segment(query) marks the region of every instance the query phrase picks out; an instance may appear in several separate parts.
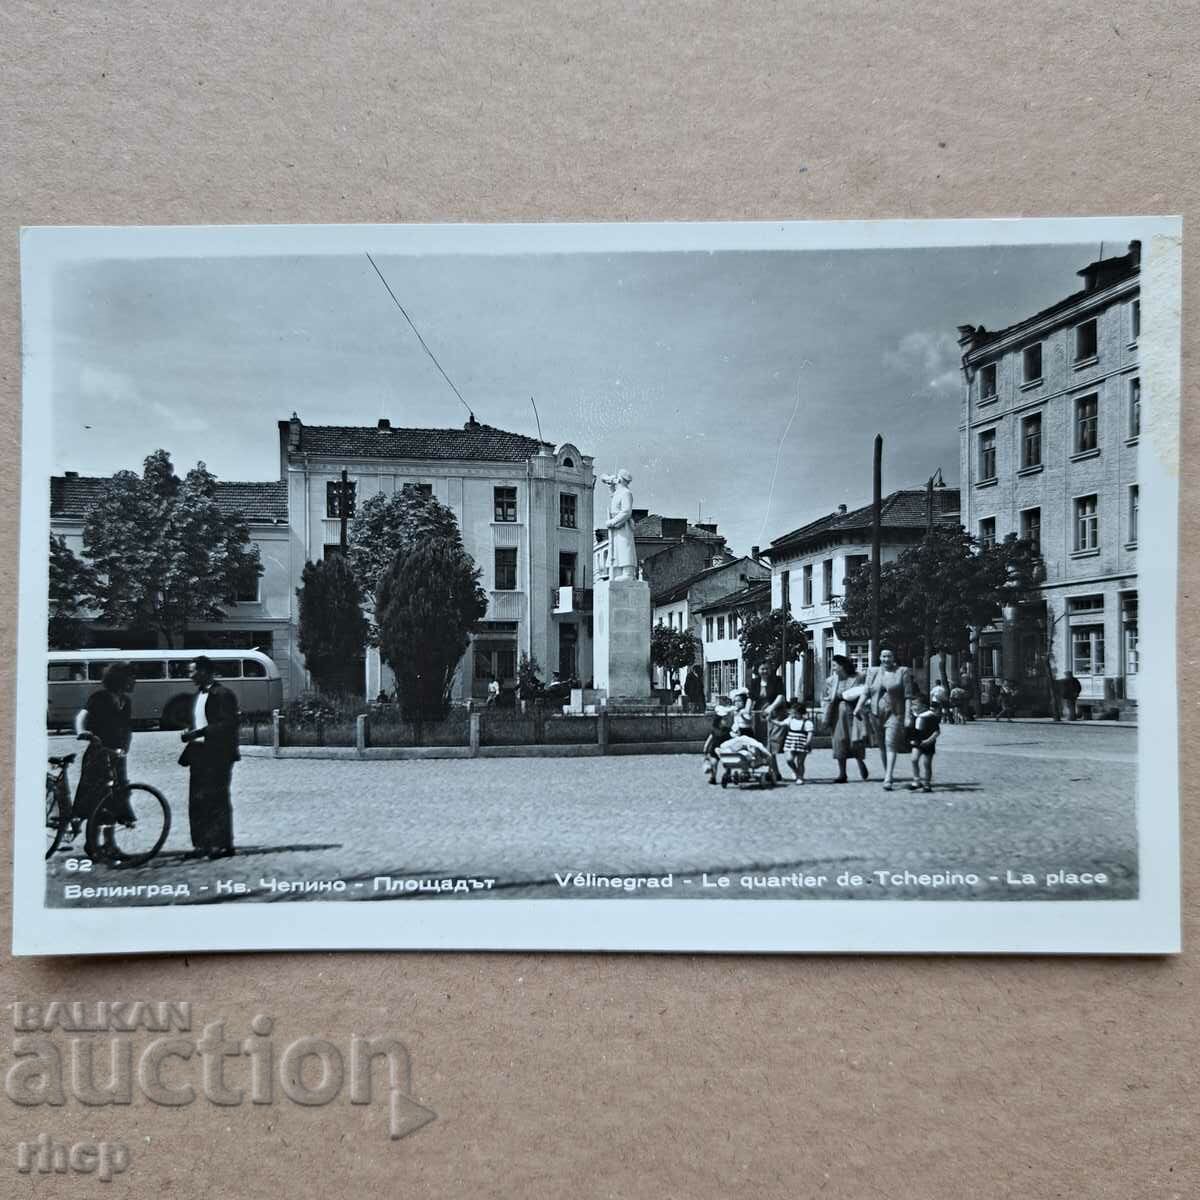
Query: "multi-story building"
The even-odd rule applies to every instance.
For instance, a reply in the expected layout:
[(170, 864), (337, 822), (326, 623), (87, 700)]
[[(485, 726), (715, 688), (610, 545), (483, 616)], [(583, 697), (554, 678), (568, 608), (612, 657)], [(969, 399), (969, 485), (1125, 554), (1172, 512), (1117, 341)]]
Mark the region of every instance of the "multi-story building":
[[(309, 681), (298, 645), (297, 591), (305, 564), (341, 551), (342, 513), (349, 518), (372, 495), (393, 493), (409, 483), (425, 490), (454, 512), (467, 551), (481, 569), (490, 607), (458, 671), (452, 697), (484, 696), (492, 673), (511, 686), (521, 652), (537, 659), (546, 679), (553, 670), (588, 681), (592, 673), (591, 579), (588, 559), (593, 523), (593, 461), (571, 444), (557, 446), (471, 421), (456, 429), (394, 428), (384, 419), (375, 427), (305, 426), (296, 414), (279, 424), (280, 479), (275, 481), (217, 484), (216, 498), (225, 510), (246, 520), (265, 567), (255, 591), (240, 598), (223, 623), (198, 624), (188, 635), (188, 647), (254, 646), (268, 653), (280, 667), (287, 696), (303, 691)], [(79, 553), (85, 519), (108, 481), (70, 474), (52, 479), (51, 529)], [(369, 650), (363, 664), (367, 696), (393, 683), (376, 650)], [(90, 640), (109, 647), (138, 648), (148, 644), (124, 631), (93, 628)]]
[[(591, 582), (587, 561), (593, 523), (593, 460), (568, 443), (557, 446), (479, 423), (473, 417), (458, 429), (394, 428), (386, 418), (375, 427), (305, 426), (296, 414), (279, 424), (280, 472), (287, 482), (292, 542), (292, 576), (297, 588), (304, 563), (338, 551), (343, 502), (349, 516), (372, 495), (395, 493), (408, 484), (424, 489), (455, 514), (466, 550), (481, 569), (490, 607), (461, 665), (452, 693), (455, 700), (484, 696), (492, 673), (511, 686), (522, 652), (537, 660), (547, 679), (553, 670), (588, 681), (592, 673)], [(389, 673), (372, 649), (365, 664), (367, 695), (392, 684)], [(350, 493), (342, 500), (341, 471), (346, 470)], [(292, 663), (295, 683), (302, 667)]]
[(1121, 707), (1136, 700), (1138, 665), (1138, 442), (1141, 429), (1139, 243), (1133, 241), (1124, 255), (1094, 261), (1079, 272), (1085, 286), (1051, 307), (995, 332), (964, 324), (959, 329), (966, 383), (960, 428), (963, 519), (967, 529), (986, 542), (1014, 534), (1038, 545), (1046, 570), (1041, 602), (1008, 611), (1001, 626), (982, 635), (978, 649), (980, 680), (1004, 676), (1017, 681), (1025, 705), (1041, 708), (1049, 699), (1048, 675), (1073, 670), (1082, 685), (1081, 699), (1096, 706)]
[[(859, 566), (870, 561), (872, 536), (872, 505), (849, 510), (845, 505), (773, 541), (767, 553), (772, 566), (771, 609), (783, 608), (807, 627), (808, 646), (801, 661), (789, 664), (787, 676), (788, 695), (800, 695), (810, 702), (819, 698), (832, 671), (834, 654), (846, 655), (862, 670), (870, 663), (867, 640), (846, 641), (838, 636), (836, 626), (844, 614), (848, 580)], [(960, 501), (959, 488), (933, 487), (931, 512), (928, 489), (900, 489), (881, 499), (881, 561), (891, 561), (925, 534), (930, 520), (958, 525)]]
[(769, 578), (762, 578), (697, 608), (696, 613), (701, 623), (701, 631), (706, 692), (710, 698), (728, 694), (734, 687), (749, 685), (747, 666), (743, 657), (739, 637), (743, 621), (750, 616), (767, 612), (770, 606), (771, 586)]
[[(715, 523), (690, 523), (684, 517), (664, 517), (644, 509), (633, 509), (635, 548), (640, 573), (651, 585), (652, 594), (667, 589), (713, 564), (730, 557), (726, 549), (726, 539), (720, 534)], [(609, 562), (608, 532), (606, 528), (596, 529), (593, 553), (595, 578), (607, 578)], [(599, 514), (603, 520), (606, 516), (606, 509)]]
[[(292, 622), (295, 586), (292, 577), (286, 484), (281, 480), (260, 482), (217, 482), (214, 499), (224, 512), (246, 521), (252, 543), (258, 547), (263, 572), (253, 586), (248, 586), (229, 609), (224, 622), (197, 622), (188, 634), (188, 649), (251, 648), (260, 650), (284, 666), (294, 652)], [(76, 555), (83, 554), (83, 531), (86, 521), (112, 479), (68, 473), (51, 478), (51, 534), (61, 537)], [(89, 620), (84, 628), (91, 645), (124, 649), (156, 649), (154, 636), (106, 627)]]
[[(724, 558), (652, 596), (651, 622), (691, 631), (703, 645), (705, 628), (702, 612), (705, 606), (735, 590), (744, 589), (748, 584), (769, 578), (770, 567), (749, 557), (736, 558)], [(657, 686), (670, 686), (664, 672), (657, 671)]]

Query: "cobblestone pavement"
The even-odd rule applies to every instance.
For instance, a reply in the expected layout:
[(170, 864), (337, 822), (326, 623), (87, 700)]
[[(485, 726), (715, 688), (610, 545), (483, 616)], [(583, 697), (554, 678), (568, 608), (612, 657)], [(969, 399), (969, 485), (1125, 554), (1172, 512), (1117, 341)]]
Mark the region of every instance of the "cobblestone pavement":
[[(1135, 810), (1136, 728), (978, 724), (945, 729), (938, 747), (934, 793), (909, 793), (907, 761), (901, 762), (894, 793), (881, 790), (878, 753), (870, 754), (871, 782), (833, 786), (834, 764), (826, 750), (810, 755), (807, 785), (757, 790), (707, 786), (698, 757), (678, 756), (360, 762), (246, 758), (234, 770), (236, 857), (216, 862), (184, 860), (189, 847), (185, 771), (177, 765), (178, 735), (135, 734), (129, 776), (163, 789), (175, 810), (171, 836), (159, 857), (142, 868), (86, 867), (62, 852), (48, 866), (48, 904), (138, 903), (129, 899), (65, 899), (65, 885), (187, 884), (192, 902), (225, 899), (232, 884), (246, 887), (242, 900), (294, 899), (307, 893), (273, 891), (261, 881), (344, 881), (346, 898), (426, 897), (428, 893), (378, 890), (376, 875), (402, 880), (493, 879), (494, 886), (468, 891), (473, 897), (687, 897), (1013, 899), (1128, 898), (1137, 895)], [(636, 893), (592, 885), (585, 873), (607, 876), (671, 876), (670, 888), (639, 886)], [(1107, 876), (1103, 883), (1046, 877), (1065, 872)], [(70, 738), (52, 737), (50, 754), (74, 747)], [(728, 888), (705, 887), (722, 874), (731, 880)]]

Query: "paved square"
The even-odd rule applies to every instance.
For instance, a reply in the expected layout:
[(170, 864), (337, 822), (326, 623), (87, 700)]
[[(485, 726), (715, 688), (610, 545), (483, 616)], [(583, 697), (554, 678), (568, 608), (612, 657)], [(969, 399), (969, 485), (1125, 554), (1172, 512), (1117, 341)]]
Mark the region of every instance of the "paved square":
[[(261, 881), (343, 881), (345, 898), (395, 898), (373, 880), (492, 879), (495, 885), (467, 893), (473, 897), (641, 897), (1003, 899), (1126, 899), (1137, 895), (1135, 795), (1137, 729), (987, 721), (945, 729), (939, 744), (934, 793), (909, 793), (906, 760), (892, 794), (880, 788), (878, 753), (870, 754), (871, 782), (834, 786), (834, 764), (827, 750), (810, 755), (807, 785), (761, 790), (709, 787), (697, 756), (635, 756), (366, 762), (252, 758), (237, 764), (234, 776), (236, 858), (215, 862), (187, 861), (186, 771), (177, 766), (178, 735), (136, 733), (129, 778), (154, 784), (166, 794), (175, 812), (172, 833), (161, 855), (145, 867), (116, 870), (98, 864), (80, 874), (78, 860), (60, 852), (48, 866), (47, 899), (51, 905), (138, 903), (129, 899), (66, 899), (67, 885), (187, 884), (191, 902), (225, 899), (230, 885), (243, 885), (240, 901), (295, 899), (309, 894), (273, 891)], [(672, 877), (670, 888), (629, 892), (589, 884), (586, 875)], [(49, 754), (75, 747), (71, 738), (52, 737)], [(1099, 875), (1105, 883), (1071, 882), (1070, 876)], [(704, 887), (723, 874), (731, 881), (726, 889)], [(948, 883), (921, 882), (922, 875), (951, 877)]]

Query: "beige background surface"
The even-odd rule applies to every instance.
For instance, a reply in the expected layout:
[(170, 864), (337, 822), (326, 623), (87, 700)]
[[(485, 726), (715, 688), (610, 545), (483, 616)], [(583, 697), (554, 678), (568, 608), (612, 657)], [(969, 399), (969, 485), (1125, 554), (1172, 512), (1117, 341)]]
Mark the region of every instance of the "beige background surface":
[[(0, 17), (0, 403), (3, 413), (0, 537), (13, 564), (18, 533), (19, 359), (17, 228), (22, 224), (840, 217), (1184, 213), (1185, 221), (1184, 463), (1190, 463), (1200, 433), (1189, 406), (1196, 341), (1200, 23), (1194, 5), (1138, 3), (530, 4), (160, 3), (7, 5)], [(269, 1106), (18, 1109), (0, 1097), (0, 1195), (288, 1195), (910, 1197), (1191, 1197), (1198, 1194), (1195, 844), (1195, 787), (1184, 794), (1185, 955), (1169, 961), (416, 955), (260, 955), (2, 963), (1, 1000), (182, 998), (241, 1037), (256, 1011), (275, 1016), (278, 1045), (303, 1034), (395, 1033), (413, 1051), (413, 1094), (439, 1114), (435, 1122), (399, 1143), (382, 1136), (383, 1108)], [(119, 1182), (15, 1174), (15, 1141), (44, 1132), (68, 1142), (92, 1136), (126, 1141), (134, 1162)], [(1184, 486), (1181, 675), (1193, 667), (1197, 485)], [(0, 649), (12, 662), (16, 580), (4, 574)], [(0, 691), (5, 806), (11, 812), (11, 698)], [(0, 884), (7, 947), (10, 821), (6, 816)], [(1184, 743), (1196, 730), (1194, 689), (1183, 688)]]

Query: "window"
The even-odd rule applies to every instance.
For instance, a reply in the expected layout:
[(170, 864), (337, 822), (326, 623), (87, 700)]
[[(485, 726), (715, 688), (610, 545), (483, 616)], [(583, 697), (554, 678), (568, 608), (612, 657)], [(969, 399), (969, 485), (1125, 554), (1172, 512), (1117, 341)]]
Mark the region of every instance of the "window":
[(1041, 554), (1041, 510), (1039, 506), (1022, 511), (1020, 516), (1021, 538), (1030, 543), (1036, 554)]
[[(112, 663), (106, 662), (89, 662), (87, 665), (87, 676), (89, 681), (102, 681), (104, 673)], [(189, 674), (185, 672), (184, 678), (190, 678)]]
[(1138, 543), (1139, 498), (1139, 485), (1135, 484), (1129, 488), (1129, 543), (1134, 544)]
[(517, 521), (517, 489), (513, 487), (504, 487), (496, 486), (494, 490), (494, 521), (500, 523), (512, 523)]
[(808, 607), (813, 604), (813, 568), (811, 564), (805, 564), (802, 569), (802, 600), (803, 606)]
[(1078, 325), (1075, 330), (1075, 363), (1087, 362), (1097, 357), (1098, 348), (1097, 333), (1097, 320), (1093, 318)]
[(826, 602), (831, 601), (833, 594), (832, 590), (833, 584), (833, 559), (828, 559), (823, 561), (822, 565), (823, 583), (823, 597)]
[(562, 492), (559, 496), (559, 525), (564, 528), (575, 529), (577, 525), (577, 496), (572, 493)]
[(573, 459), (569, 456), (565, 456), (562, 461), (562, 466), (567, 469), (573, 469), (575, 465)]
[(427, 498), (431, 498), (433, 494), (433, 485), (430, 483), (415, 483), (417, 484), (406, 485), (414, 488), (417, 494)]
[(515, 590), (517, 586), (516, 578), (517, 572), (517, 548), (496, 548), (494, 552), (495, 581), (494, 586), (495, 590)]
[(191, 661), (187, 659), (173, 659), (168, 661), (168, 677), (173, 680), (190, 680)]
[(726, 633), (726, 621), (724, 615), (718, 615), (716, 619), (716, 630), (717, 640), (724, 640)]
[(1033, 413), (1022, 421), (1022, 469), (1033, 469), (1042, 465), (1042, 413)]
[(1033, 383), (1041, 380), (1043, 368), (1042, 357), (1042, 344), (1039, 342), (1025, 348), (1023, 355), (1023, 383)]
[(1131, 340), (1136, 342), (1140, 335), (1140, 298), (1133, 300), (1130, 306), (1130, 318)]
[(242, 668), (243, 676), (247, 678), (267, 678), (267, 670), (264, 665), (256, 660), (242, 660)]
[(1105, 668), (1104, 625), (1073, 626), (1072, 633), (1072, 650), (1073, 672), (1078, 676), (1104, 675)]
[(1098, 396), (1093, 394), (1077, 398), (1075, 408), (1075, 453), (1080, 454), (1096, 450), (1098, 446)]
[(1140, 377), (1133, 377), (1129, 382), (1129, 410), (1128, 435), (1130, 439), (1140, 437), (1141, 419), (1141, 398)]
[(984, 401), (997, 398), (997, 364), (990, 363), (983, 366), (980, 371), (980, 400)]
[(329, 519), (340, 519), (343, 515), (348, 518), (353, 518), (355, 514), (356, 498), (356, 482), (348, 481), (344, 486), (340, 480), (326, 482), (326, 514)]
[(135, 660), (130, 663), (136, 680), (160, 680), (166, 678), (165, 661), (155, 661)]
[(213, 674), (215, 678), (241, 678), (241, 664), (239, 660), (227, 660), (219, 659), (213, 661)]
[(86, 678), (86, 667), (84, 663), (51, 662), (48, 666), (48, 682), (80, 682)]
[(870, 561), (868, 555), (847, 555), (845, 561), (845, 572), (844, 587), (848, 590), (850, 582), (858, 571)]
[(846, 646), (846, 656), (849, 657), (855, 668), (856, 672), (865, 672), (870, 665), (869, 656), (869, 642), (848, 642)]
[(979, 482), (986, 482), (996, 479), (996, 432), (994, 428), (981, 432), (978, 436), (978, 454)]
[(730, 638), (734, 638), (737, 636), (740, 623), (740, 619), (737, 613), (733, 613), (729, 615), (728, 624), (728, 633)]
[(1075, 533), (1074, 544), (1076, 552), (1091, 552), (1099, 549), (1098, 521), (1098, 498), (1095, 494), (1078, 498), (1074, 501)]
[(714, 640), (714, 618), (710, 617), (705, 618), (705, 641), (710, 642)]
[(1122, 595), (1122, 618), (1125, 662), (1125, 671), (1127, 675), (1136, 675), (1139, 669), (1138, 626), (1138, 597), (1136, 593)]
[(986, 547), (994, 546), (996, 538), (996, 519), (992, 517), (980, 519), (979, 526), (979, 539), (981, 546)]
[(246, 576), (239, 583), (235, 595), (235, 603), (256, 603), (260, 601), (260, 577), (257, 572), (253, 573), (247, 572)]
[(577, 555), (575, 553), (559, 552), (559, 587), (574, 587), (576, 582)]

